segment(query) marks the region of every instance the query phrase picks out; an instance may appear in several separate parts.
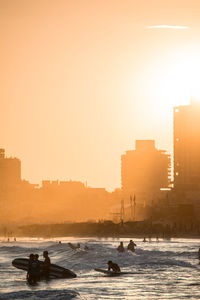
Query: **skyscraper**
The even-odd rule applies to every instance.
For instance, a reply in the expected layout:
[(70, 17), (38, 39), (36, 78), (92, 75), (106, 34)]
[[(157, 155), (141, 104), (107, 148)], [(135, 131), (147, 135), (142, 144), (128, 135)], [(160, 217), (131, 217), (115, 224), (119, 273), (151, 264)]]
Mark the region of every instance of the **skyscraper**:
[(194, 190), (200, 188), (200, 102), (194, 100), (193, 98), (190, 105), (180, 106), (174, 108), (174, 189)]

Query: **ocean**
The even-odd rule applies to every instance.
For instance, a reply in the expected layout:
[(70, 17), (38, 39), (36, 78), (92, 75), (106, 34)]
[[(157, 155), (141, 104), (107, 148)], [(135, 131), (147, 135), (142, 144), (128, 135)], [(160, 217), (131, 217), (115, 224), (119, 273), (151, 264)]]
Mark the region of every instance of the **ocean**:
[[(135, 254), (126, 250), (125, 253), (118, 253), (116, 249), (121, 240), (127, 246), (130, 238), (56, 238), (50, 240), (44, 239), (22, 238), (18, 238), (16, 242), (13, 241), (7, 242), (2, 238), (0, 242), (0, 299), (50, 299), (54, 300), (69, 299), (157, 299), (200, 299), (200, 267), (197, 253), (200, 246), (200, 239), (178, 239), (165, 240), (161, 239), (157, 241), (154, 239), (145, 243), (140, 238), (133, 239), (137, 245)], [(52, 263), (65, 267), (73, 271), (77, 274), (77, 278), (71, 279), (58, 279), (47, 281), (42, 281), (33, 286), (26, 283), (26, 272), (12, 267), (12, 260), (15, 258), (28, 258), (30, 253), (38, 253), (42, 261), (42, 252), (47, 249)], [(109, 277), (103, 274), (96, 272), (93, 268), (99, 268), (106, 269), (108, 260), (118, 263), (122, 271), (133, 272), (135, 274), (127, 274), (115, 277)], [(68, 242), (81, 244), (80, 250), (72, 250), (67, 244)], [(83, 250), (86, 243), (90, 250)]]

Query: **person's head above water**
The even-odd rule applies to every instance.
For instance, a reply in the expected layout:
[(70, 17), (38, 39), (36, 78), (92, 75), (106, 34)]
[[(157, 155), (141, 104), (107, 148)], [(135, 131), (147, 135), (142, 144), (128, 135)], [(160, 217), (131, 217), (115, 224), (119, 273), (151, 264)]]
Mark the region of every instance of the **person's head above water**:
[(113, 264), (114, 263), (110, 260), (106, 263), (109, 265)]
[(40, 255), (36, 254), (34, 256), (37, 261), (39, 257), (39, 256)]
[(29, 259), (33, 260), (35, 256), (33, 255), (35, 254), (30, 254), (29, 257)]
[(121, 245), (123, 245), (123, 242), (120, 242)]

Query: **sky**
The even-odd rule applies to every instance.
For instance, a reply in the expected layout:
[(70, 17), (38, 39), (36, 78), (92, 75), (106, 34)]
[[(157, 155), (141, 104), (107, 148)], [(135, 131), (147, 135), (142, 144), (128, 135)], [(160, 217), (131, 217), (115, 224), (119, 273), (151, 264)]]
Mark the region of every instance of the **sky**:
[(199, 96), (200, 60), (200, 0), (179, 1), (175, 0), (65, 0), (0, 0), (0, 105), (0, 147), (5, 148), (7, 156), (20, 157), (22, 164), (22, 178), (38, 184), (43, 180), (79, 180), (93, 187), (103, 187), (110, 191), (121, 186), (121, 156), (127, 150), (134, 149), (136, 139), (155, 139), (157, 148), (166, 150), (172, 154), (173, 144), (173, 106), (188, 104), (191, 96)]

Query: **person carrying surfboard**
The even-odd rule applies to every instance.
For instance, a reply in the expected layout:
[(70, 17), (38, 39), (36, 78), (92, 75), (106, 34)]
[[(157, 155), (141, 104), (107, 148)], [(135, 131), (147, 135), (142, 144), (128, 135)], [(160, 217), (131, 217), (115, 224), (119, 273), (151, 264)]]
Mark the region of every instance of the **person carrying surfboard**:
[(108, 271), (113, 270), (115, 272), (121, 272), (120, 267), (117, 265), (119, 264), (113, 263), (110, 259), (107, 264), (108, 264)]
[(29, 259), (28, 270), (27, 275), (27, 279), (30, 284), (34, 284), (38, 281), (38, 277), (40, 273), (40, 267), (39, 262), (37, 258), (36, 259), (34, 254), (30, 254)]
[(49, 278), (49, 274), (51, 262), (49, 257), (48, 255), (48, 251), (44, 251), (43, 253), (43, 257), (45, 258), (43, 265), (42, 275), (44, 276), (47, 281)]

